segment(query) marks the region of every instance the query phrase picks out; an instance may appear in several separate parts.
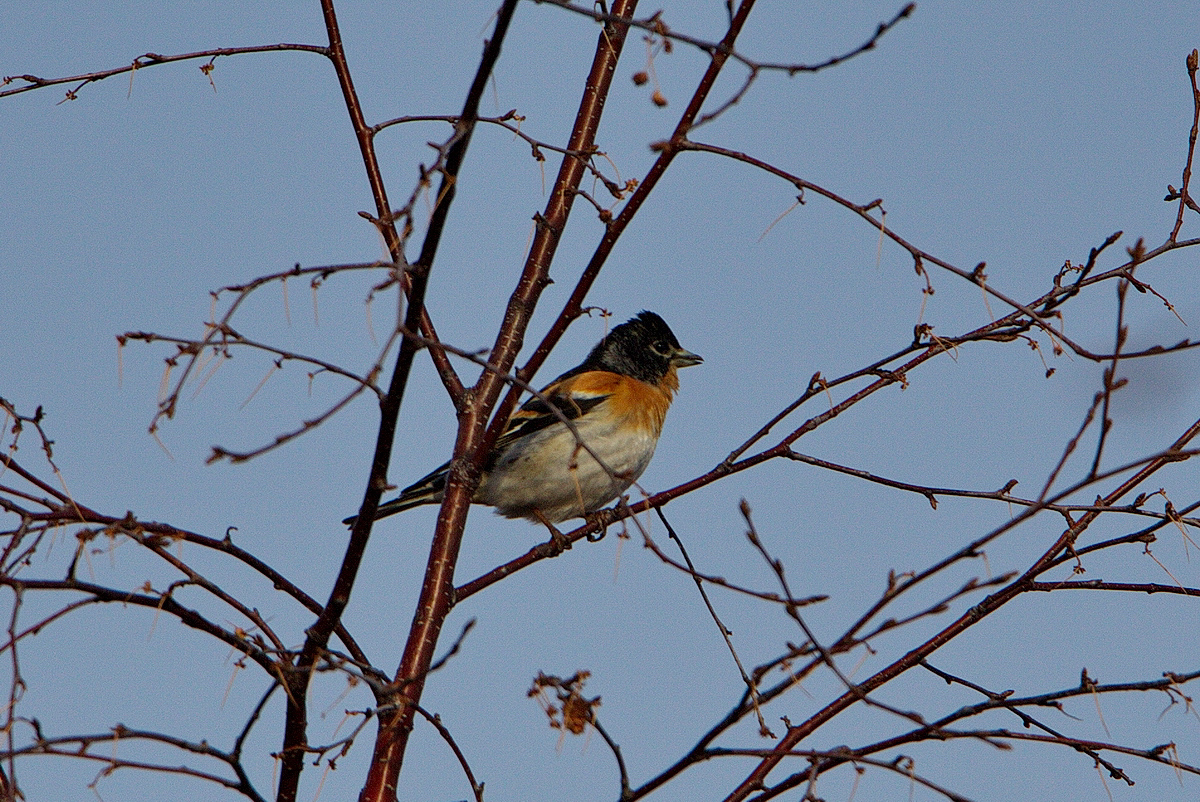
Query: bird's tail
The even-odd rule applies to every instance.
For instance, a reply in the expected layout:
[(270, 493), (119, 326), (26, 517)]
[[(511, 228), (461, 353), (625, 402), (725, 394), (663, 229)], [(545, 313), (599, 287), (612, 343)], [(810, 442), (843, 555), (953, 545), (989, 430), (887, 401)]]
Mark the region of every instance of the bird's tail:
[[(379, 520), (421, 505), (440, 503), (445, 486), (447, 466), (443, 466), (417, 482), (403, 489), (398, 497), (382, 504), (377, 508), (374, 519)], [(357, 515), (342, 520), (345, 525), (353, 527), (357, 520)]]

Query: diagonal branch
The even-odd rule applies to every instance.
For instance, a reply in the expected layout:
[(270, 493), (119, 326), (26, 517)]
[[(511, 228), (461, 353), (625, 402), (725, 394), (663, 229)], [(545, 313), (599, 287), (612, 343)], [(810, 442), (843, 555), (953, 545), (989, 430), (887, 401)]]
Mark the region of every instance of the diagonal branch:
[[(718, 46), (711, 50), (710, 63), (677, 124), (670, 140), (659, 145), (659, 156), (640, 182), (619, 214), (607, 223), (605, 232), (564, 307), (555, 322), (517, 375), (529, 382), (573, 321), (583, 314), (585, 298), (618, 241), (677, 155), (719, 76), (754, 5), (755, 0), (743, 0)], [(497, 408), (488, 433), (488, 442), (495, 442), (516, 406), (519, 394), (514, 387)]]

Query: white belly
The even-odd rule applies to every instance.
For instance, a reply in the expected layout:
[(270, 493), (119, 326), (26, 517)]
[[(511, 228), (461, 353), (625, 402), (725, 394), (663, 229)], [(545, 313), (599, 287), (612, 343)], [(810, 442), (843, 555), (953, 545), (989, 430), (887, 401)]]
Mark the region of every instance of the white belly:
[(617, 419), (598, 424), (589, 415), (577, 420), (578, 437), (602, 460), (602, 466), (579, 443), (575, 435), (563, 423), (555, 423), (532, 435), (524, 442), (510, 447), (483, 480), (474, 498), (474, 502), (497, 507), (497, 512), (508, 517), (533, 517), (535, 510), (554, 523), (599, 509), (622, 493), (644, 472), (654, 453), (657, 438), (644, 434), (616, 435)]

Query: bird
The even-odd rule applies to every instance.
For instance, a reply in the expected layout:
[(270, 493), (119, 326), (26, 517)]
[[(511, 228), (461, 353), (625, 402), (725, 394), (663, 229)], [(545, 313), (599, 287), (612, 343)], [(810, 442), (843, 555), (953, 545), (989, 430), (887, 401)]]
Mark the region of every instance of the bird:
[[(563, 538), (553, 524), (595, 512), (616, 498), (643, 474), (654, 454), (668, 409), (679, 386), (677, 369), (702, 363), (701, 356), (684, 349), (661, 316), (644, 310), (630, 320), (613, 328), (590, 352), (581, 364), (559, 376), (515, 412), (486, 458), (473, 503), (494, 507), (497, 513), (508, 518), (524, 518), (546, 525), (557, 543)], [(398, 496), (377, 507), (376, 520), (416, 507), (442, 501), (450, 466), (448, 462), (402, 490)], [(357, 515), (342, 521), (353, 527)]]

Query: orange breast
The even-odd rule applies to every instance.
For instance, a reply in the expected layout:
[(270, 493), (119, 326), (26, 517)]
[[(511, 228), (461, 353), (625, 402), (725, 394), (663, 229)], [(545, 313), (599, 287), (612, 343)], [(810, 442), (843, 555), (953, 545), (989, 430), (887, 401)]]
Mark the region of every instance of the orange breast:
[(672, 367), (657, 386), (648, 384), (632, 378), (613, 373), (596, 371), (580, 375), (572, 384), (571, 390), (586, 394), (609, 395), (607, 403), (613, 415), (623, 418), (631, 418), (638, 428), (657, 437), (661, 432), (667, 411), (679, 384), (676, 369)]

